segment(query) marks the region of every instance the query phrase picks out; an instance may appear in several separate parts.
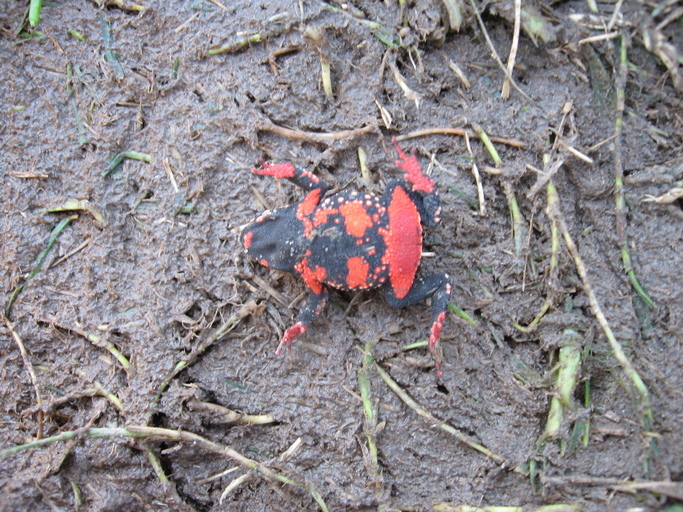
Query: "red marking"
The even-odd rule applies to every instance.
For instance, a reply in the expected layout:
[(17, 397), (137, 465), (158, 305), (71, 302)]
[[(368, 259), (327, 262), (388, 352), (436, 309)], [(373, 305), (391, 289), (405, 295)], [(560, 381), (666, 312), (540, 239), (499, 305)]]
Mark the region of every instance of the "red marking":
[(305, 171), (301, 171), (301, 175), (302, 175), (309, 179), (315, 183), (319, 183), (320, 181), (320, 179), (315, 175), (310, 172), (311, 171), (303, 170)]
[(447, 313), (444, 311), (437, 316), (437, 320), (432, 325), (429, 346), (430, 351), (435, 362), (436, 372), (438, 376), (442, 376), (441, 363), (441, 353), (439, 349), (439, 340)]
[(423, 174), (422, 168), (418, 160), (414, 149), (409, 157), (406, 154), (394, 140), (395, 147), (400, 159), (394, 163), (405, 172), (405, 179), (409, 181), (413, 184), (413, 189), (419, 191), (423, 191), (431, 194), (434, 189), (434, 182), (428, 177)]
[(262, 162), (262, 168), (253, 168), (252, 172), (259, 175), (266, 175), (271, 176), (277, 178), (291, 178), (295, 176), (296, 172), (295, 167), (291, 163), (275, 164), (270, 164), (266, 162)]
[(305, 332), (308, 328), (300, 322), (298, 322), (287, 330), (284, 334), (282, 339), (275, 353), (278, 357), (281, 353), (283, 348), (287, 347), (288, 349), (291, 348), (292, 342), (296, 337)]
[(351, 201), (340, 206), (339, 210), (345, 221), (345, 229), (348, 234), (357, 238), (362, 237), (367, 229), (373, 225), (372, 219), (371, 219), (361, 201)]
[(444, 311), (437, 316), (437, 320), (433, 323), (429, 343), (430, 350), (433, 351), (438, 343), (446, 316), (446, 312)]
[(361, 257), (355, 256), (357, 257), (352, 257), (347, 260), (348, 273), (346, 279), (347, 286), (351, 289), (358, 288), (362, 288), (367, 286), (367, 281), (369, 268), (369, 264)]
[(329, 216), (338, 214), (339, 210), (335, 208), (322, 208), (322, 207), (315, 210), (313, 222), (314, 226), (317, 227), (326, 223), (327, 223)]
[(258, 262), (262, 265), (266, 267), (269, 267), (269, 264), (267, 260), (263, 259), (262, 259)]
[(256, 222), (259, 223), (263, 222), (264, 221), (270, 216), (272, 212), (270, 210), (266, 210), (257, 217)]
[(243, 238), (243, 246), (247, 249), (249, 249), (251, 245), (253, 237), (253, 232), (250, 231), (246, 233), (245, 234)]
[(387, 231), (381, 230), (386, 246), (386, 251), (381, 262), (389, 265), (389, 276), (392, 288), (397, 298), (402, 299), (408, 294), (413, 283), (415, 274), (420, 262), (422, 247), (422, 230), (419, 213), (416, 206), (408, 195), (405, 190), (397, 186), (393, 191), (388, 208), (389, 221)]
[(313, 213), (319, 202), (322, 190), (320, 189), (315, 189), (310, 192), (306, 196), (297, 207), (296, 214), (297, 219), (301, 221), (304, 225), (304, 236), (308, 237), (311, 233), (313, 228), (313, 222), (307, 217)]
[(323, 287), (322, 282), (328, 276), (324, 267), (316, 266), (315, 271), (308, 266), (308, 258), (306, 257), (296, 264), (294, 268), (301, 276), (309, 288), (316, 294), (321, 294)]

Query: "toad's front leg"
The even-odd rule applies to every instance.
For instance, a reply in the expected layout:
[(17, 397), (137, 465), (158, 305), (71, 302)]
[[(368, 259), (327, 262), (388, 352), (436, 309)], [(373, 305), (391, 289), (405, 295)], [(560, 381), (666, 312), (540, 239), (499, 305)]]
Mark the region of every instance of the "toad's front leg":
[(429, 348), (435, 363), (437, 375), (442, 376), (441, 364), (442, 358), (439, 341), (444, 322), (446, 318), (446, 313), (451, 292), (451, 285), (449, 276), (445, 273), (437, 273), (422, 279), (416, 279), (407, 295), (402, 298), (398, 298), (391, 287), (387, 287), (385, 296), (390, 305), (400, 308), (422, 301), (432, 296), (432, 323), (429, 344)]
[(292, 342), (297, 337), (307, 331), (310, 325), (317, 316), (322, 312), (328, 301), (329, 293), (326, 287), (321, 284), (318, 293), (312, 292), (309, 296), (307, 302), (297, 317), (297, 322), (292, 326), (286, 330), (276, 351), (276, 355), (280, 355), (284, 348), (291, 349)]

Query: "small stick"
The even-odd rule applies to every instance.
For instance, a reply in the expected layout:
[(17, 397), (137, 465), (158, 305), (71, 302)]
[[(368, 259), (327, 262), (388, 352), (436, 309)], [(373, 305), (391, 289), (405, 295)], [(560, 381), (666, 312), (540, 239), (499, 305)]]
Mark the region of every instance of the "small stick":
[(30, 280), (36, 276), (40, 271), (43, 263), (57, 239), (62, 232), (71, 221), (77, 219), (79, 215), (72, 215), (59, 222), (52, 231), (48, 240), (46, 247), (38, 256), (31, 272), (21, 285), (18, 286), (13, 292), (4, 311), (4, 316), (9, 320), (12, 306), (18, 296), (24, 289)]
[(112, 35), (110, 22), (105, 17), (101, 10), (99, 16), (103, 46), (105, 50), (105, 59), (111, 64), (115, 71), (117, 78), (121, 81), (125, 76), (125, 74), (122, 66), (119, 61), (115, 51), (114, 50), (114, 40)]
[(399, 86), (402, 90), (405, 96), (409, 100), (414, 101), (417, 109), (419, 109), (420, 103), (422, 99), (422, 95), (421, 95), (410, 88), (405, 79), (401, 73), (396, 65), (395, 60), (392, 59), (389, 63), (395, 81)]
[[(397, 143), (398, 142), (409, 139), (431, 135), (437, 135), (442, 134), (455, 135), (464, 137), (467, 132), (468, 137), (479, 138), (479, 135), (474, 132), (461, 128), (439, 128), (437, 127), (417, 130), (406, 134), (396, 136)], [(490, 137), (490, 141), (519, 148), (524, 148), (527, 146), (522, 142), (514, 139), (495, 137)]]
[(642, 202), (653, 202), (659, 204), (670, 204), (679, 199), (683, 196), (683, 187), (679, 186), (675, 186), (663, 194), (659, 196), (655, 196), (647, 194), (643, 197)]
[(545, 162), (543, 171), (541, 171), (528, 164), (526, 166), (538, 174), (537, 180), (527, 193), (527, 198), (532, 199), (536, 196), (537, 193), (541, 191), (554, 176), (564, 163), (564, 159), (560, 158), (560, 159), (553, 161), (549, 159)]
[(257, 275), (253, 275), (252, 279), (256, 285), (269, 294), (276, 300), (281, 304), (286, 307), (290, 308), (291, 302), (286, 296), (277, 290), (264, 279)]
[(56, 409), (60, 406), (71, 401), (79, 400), (83, 398), (97, 396), (101, 392), (94, 388), (89, 388), (82, 391), (69, 394), (41, 404), (42, 405), (37, 405), (25, 410), (21, 412), (22, 417), (30, 416), (30, 415), (38, 413), (40, 411), (47, 414), (51, 414)]
[(477, 165), (474, 162), (472, 165), (472, 172), (474, 176), (477, 188), (478, 194), (478, 199), (480, 210), (480, 216), (486, 216), (487, 214), (484, 193), (480, 175)]
[(3, 320), (18, 346), (24, 363), (35, 391), (37, 408), (38, 431), (36, 436), (38, 439), (42, 439), (43, 429), (43, 412), (40, 408), (43, 402), (38, 385), (38, 380), (35, 372), (22, 339), (14, 328), (14, 326), (6, 316), (3, 316)]
[(494, 162), (495, 167), (499, 167), (502, 162), (502, 160), (499, 155), (487, 133), (477, 124), (472, 124), (473, 129), (488, 151)]
[(325, 96), (329, 100), (333, 100), (334, 96), (333, 91), (331, 73), (331, 63), (328, 54), (328, 46), (329, 46), (324, 29), (317, 27), (309, 27), (304, 30), (304, 37), (309, 40), (319, 56), (321, 67), (321, 79)]
[(73, 105), (73, 112), (76, 123), (78, 130), (78, 140), (79, 146), (84, 146), (88, 143), (88, 139), (86, 133), (85, 123), (82, 119), (75, 103)]
[(160, 462), (156, 455), (149, 446), (143, 443), (145, 451), (151, 464), (154, 471), (159, 481), (163, 483), (168, 483), (170, 478), (166, 475)]
[(51, 208), (40, 209), (36, 211), (37, 214), (69, 212), (76, 211), (85, 211), (91, 214), (97, 222), (106, 227), (106, 221), (104, 217), (97, 209), (92, 206), (88, 200), (67, 199), (67, 200), (57, 207)]
[(454, 72), (464, 86), (466, 90), (470, 89), (471, 85), (469, 81), (464, 73), (460, 67), (453, 61), (447, 58), (449, 68)]
[(91, 428), (62, 432), (61, 434), (22, 445), (16, 446), (0, 451), (0, 457), (6, 456), (24, 451), (78, 438), (84, 436), (99, 439), (107, 439), (121, 437), (126, 438), (149, 439), (160, 439), (177, 442), (183, 442), (189, 446), (198, 445), (207, 450), (234, 460), (249, 469), (260, 473), (266, 478), (304, 489), (309, 492), (324, 512), (330, 512), (318, 490), (312, 485), (308, 485), (297, 482), (276, 471), (269, 468), (265, 465), (243, 455), (227, 445), (223, 445), (209, 440), (192, 432), (180, 429), (175, 430), (163, 428), (140, 425), (139, 426), (100, 428)]
[(253, 475), (248, 472), (241, 476), (232, 480), (228, 486), (224, 490), (221, 494), (219, 500), (219, 504), (222, 504), (224, 499), (235, 489), (244, 483), (252, 479)]
[(22, 179), (45, 179), (49, 178), (49, 175), (45, 173), (33, 172), (10, 171), (9, 175)]
[[(505, 467), (509, 467), (508, 461), (501, 456), (494, 453), (484, 446), (478, 443), (468, 435), (463, 433), (457, 429), (438, 419), (412, 399), (391, 377), (380, 365), (375, 362), (375, 366), (380, 376), (395, 394), (407, 405), (420, 416), (429, 422), (431, 426), (435, 426), (445, 431), (454, 436), (461, 442), (480, 452)], [(524, 471), (519, 465), (512, 470), (525, 475)]]
[(617, 0), (615, 7), (606, 28), (607, 31), (611, 31), (614, 27), (621, 12), (620, 13), (623, 2), (623, 0)]
[(549, 282), (549, 289), (547, 298), (534, 319), (526, 326), (521, 325), (516, 323), (512, 323), (513, 327), (525, 333), (532, 332), (552, 305), (554, 301), (554, 291), (552, 288), (557, 276), (559, 257), (560, 244), (559, 231), (557, 225), (557, 221), (551, 218), (551, 249), (550, 270), (548, 282)]
[(370, 171), (367, 164), (367, 155), (364, 149), (360, 146), (358, 146), (357, 151), (361, 176), (364, 182), (368, 185), (372, 185), (372, 180)]
[[(328, 10), (337, 14), (341, 14), (357, 23), (364, 25), (372, 31), (374, 36), (390, 48), (398, 46), (400, 42), (393, 32), (384, 25), (375, 21), (361, 18), (353, 15), (346, 10), (333, 6), (321, 0), (318, 0), (319, 5), (324, 9)], [(350, 7), (354, 4), (349, 4), (348, 7)]]
[(486, 165), (485, 165), (483, 169), (483, 171), (490, 175), (497, 176), (504, 174), (504, 171), (500, 169)]
[(562, 486), (572, 485), (583, 486), (603, 486), (626, 492), (631, 492), (635, 490), (645, 490), (671, 497), (678, 500), (683, 500), (683, 485), (681, 482), (663, 481), (627, 481), (618, 478), (600, 477), (596, 477), (588, 475), (581, 475), (549, 476), (545, 474), (540, 474), (541, 483)]
[[(573, 406), (572, 398), (581, 368), (581, 348), (578, 343), (578, 332), (567, 328), (563, 335), (564, 344), (559, 350), (557, 375), (555, 381), (555, 393), (551, 400), (548, 416), (545, 429), (537, 444), (541, 446), (548, 440), (558, 439), (561, 435), (560, 431), (565, 409), (571, 410)], [(564, 444), (564, 438), (559, 441)]]
[(153, 438), (158, 438), (173, 441), (184, 441), (191, 445), (196, 443), (209, 451), (231, 458), (247, 468), (261, 473), (264, 477), (307, 490), (318, 503), (323, 511), (328, 512), (328, 509), (317, 490), (314, 486), (302, 484), (291, 479), (269, 468), (264, 465), (245, 456), (235, 450), (229, 446), (216, 443), (194, 433), (180, 429), (174, 430), (156, 427), (140, 426), (129, 426), (126, 430), (131, 433), (134, 437)]
[(536, 106), (536, 102), (523, 91), (516, 83), (501, 60), (490, 38), (474, 0), (470, 0), (470, 3), (483, 33), (494, 58), (501, 69), (512, 86), (528, 101)]
[(188, 19), (180, 25), (174, 29), (174, 31), (177, 35), (179, 33), (198, 17), (200, 13), (198, 12), (194, 14)]
[(67, 259), (73, 256), (82, 250), (90, 244), (91, 239), (89, 238), (82, 243), (77, 247), (58, 260), (51, 264), (47, 269), (52, 269), (63, 262)]
[(648, 307), (652, 308), (656, 305), (641, 285), (633, 268), (628, 247), (628, 240), (626, 231), (627, 225), (627, 209), (624, 196), (623, 180), (622, 141), (623, 115), (625, 104), (625, 87), (628, 73), (626, 48), (627, 42), (626, 37), (622, 35), (621, 42), (619, 65), (616, 80), (616, 110), (614, 131), (615, 137), (613, 153), (615, 180), (616, 231), (625, 272), (629, 277), (633, 288), (641, 299)]
[(167, 378), (159, 385), (159, 392), (156, 400), (158, 400), (172, 380), (177, 375), (185, 368), (195, 362), (200, 355), (215, 342), (238, 325), (243, 318), (259, 310), (259, 307), (254, 300), (244, 305), (227, 320), (217, 328), (209, 333), (206, 338), (199, 342), (194, 346), (186, 359), (178, 362)]
[(111, 342), (95, 334), (86, 331), (78, 327), (67, 327), (53, 322), (52, 325), (63, 330), (73, 332), (85, 338), (97, 347), (105, 349), (113, 355), (119, 362), (125, 370), (128, 370), (130, 363), (127, 357)]
[[(109, 391), (105, 388), (103, 384), (96, 379), (93, 383), (96, 389), (98, 394), (104, 397), (108, 400), (121, 412), (125, 414), (126, 412), (124, 407), (120, 399), (114, 394)], [(79, 376), (86, 377), (86, 375), (82, 372), (77, 372)]]
[(560, 140), (559, 144), (570, 153), (574, 156), (582, 160), (591, 165), (594, 163), (594, 160), (580, 151), (564, 142), (563, 140)]
[(222, 472), (203, 479), (197, 480), (194, 482), (198, 485), (202, 485), (206, 484), (223, 477), (224, 476), (238, 470), (240, 466), (235, 466)]
[(231, 12), (226, 8), (227, 7), (220, 2), (221, 1), (216, 0), (208, 0), (213, 3), (220, 8), (229, 13)]
[[(144, 6), (138, 5), (131, 1), (127, 2), (126, 0), (105, 0), (104, 5), (108, 7), (117, 7), (123, 11), (140, 12), (144, 10)], [(102, 0), (94, 0), (98, 5), (98, 6), (102, 7)]]
[(363, 449), (363, 456), (377, 502), (380, 504), (379, 509), (383, 510), (384, 493), (384, 480), (379, 467), (376, 437), (378, 424), (377, 417), (377, 412), (373, 403), (371, 393), (371, 386), (368, 374), (369, 367), (373, 365), (374, 361), (372, 353), (373, 344), (369, 341), (365, 346), (363, 353), (363, 360), (362, 367), (358, 372), (357, 376), (359, 389), (364, 411), (365, 419), (364, 432), (367, 443), (367, 451)]
[(482, 216), (486, 216), (487, 214), (485, 199), (483, 188), (479, 171), (477, 166), (474, 160), (474, 156), (471, 147), (470, 142), (470, 138), (468, 133), (466, 130), (465, 134), (465, 141), (467, 150), (469, 154), (472, 158), (472, 173), (474, 177), (477, 188), (480, 214)]
[(503, 187), (510, 211), (512, 226), (514, 246), (516, 256), (520, 255), (525, 244), (524, 241), (525, 240), (526, 224), (511, 184), (507, 181), (502, 181)]
[(507, 66), (507, 74), (504, 80), (501, 92), (502, 99), (507, 100), (510, 92), (510, 81), (508, 76), (512, 77), (518, 46), (521, 22), (521, 0), (514, 0), (514, 19), (513, 36)]
[(375, 99), (375, 103), (377, 106), (383, 121), (385, 128), (389, 129), (391, 127), (392, 121), (392, 117), (388, 110), (384, 107)]
[(108, 176), (125, 158), (133, 159), (146, 162), (151, 163), (153, 159), (152, 155), (132, 150), (126, 150), (128, 151), (123, 151), (116, 155), (112, 159), (109, 164), (106, 170), (100, 175), (104, 178)]
[(230, 42), (218, 48), (209, 49), (206, 53), (210, 56), (225, 53), (234, 53), (239, 51), (254, 43), (258, 43), (262, 41), (264, 37), (259, 33), (248, 36), (242, 37), (236, 41)]
[(608, 322), (601, 309), (589, 280), (586, 268), (566, 225), (560, 206), (559, 197), (554, 183), (550, 181), (547, 188), (548, 196), (547, 214), (551, 219), (555, 219), (569, 251), (572, 256), (585, 291), (588, 297), (593, 313), (601, 326), (615, 357), (632, 383), (637, 393), (640, 397), (645, 430), (650, 431), (652, 427), (653, 416), (650, 401), (648, 388), (624, 352), (622, 347), (614, 335)]
[(318, 132), (310, 132), (283, 127), (269, 121), (258, 124), (257, 129), (261, 131), (267, 131), (279, 134), (293, 139), (304, 140), (315, 142), (329, 143), (344, 139), (353, 139), (365, 134), (377, 130), (377, 125), (370, 125), (359, 129), (320, 133)]
[(591, 153), (595, 151), (604, 145), (607, 144), (616, 138), (616, 135), (612, 135), (606, 139), (598, 143), (597, 143), (586, 150), (586, 153)]
[(177, 194), (180, 190), (174, 175), (173, 170), (169, 162), (168, 163), (168, 159), (164, 159), (163, 161), (163, 165), (168, 176), (175, 194)]
[(586, 44), (612, 39), (619, 37), (619, 32), (611, 32), (609, 33), (601, 34), (589, 37), (579, 40), (579, 44)]
[[(683, 16), (683, 5), (670, 12), (655, 28), (655, 30), (660, 32), (669, 24)], [(656, 15), (652, 12), (653, 19)]]
[(323, 90), (325, 95), (328, 100), (333, 100), (334, 98), (331, 75), (331, 64), (329, 60), (321, 56), (321, 77), (323, 86)]
[(458, 316), (472, 326), (477, 326), (477, 322), (467, 313), (450, 302), (448, 305), (449, 310)]
[(277, 420), (271, 415), (254, 415), (238, 413), (226, 407), (212, 403), (193, 399), (187, 402), (188, 408), (193, 411), (202, 411), (210, 413), (213, 421), (220, 421), (229, 424), (243, 424), (260, 425), (273, 423)]

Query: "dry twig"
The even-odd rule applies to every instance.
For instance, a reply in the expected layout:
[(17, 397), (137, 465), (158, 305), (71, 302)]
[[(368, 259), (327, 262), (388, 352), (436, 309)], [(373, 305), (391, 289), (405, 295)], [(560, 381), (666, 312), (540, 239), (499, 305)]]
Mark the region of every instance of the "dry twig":
[(518, 48), (520, 28), (521, 24), (521, 0), (514, 0), (514, 19), (513, 36), (507, 66), (507, 74), (503, 83), (501, 94), (502, 99), (507, 100), (509, 96), (510, 88), (510, 80), (507, 76), (511, 76), (514, 69), (515, 61)]

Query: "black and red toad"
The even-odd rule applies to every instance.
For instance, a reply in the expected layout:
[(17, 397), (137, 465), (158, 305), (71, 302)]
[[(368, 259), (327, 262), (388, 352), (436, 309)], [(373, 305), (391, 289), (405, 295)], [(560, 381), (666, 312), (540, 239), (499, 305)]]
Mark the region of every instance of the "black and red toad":
[(433, 181), (424, 174), (414, 151), (409, 157), (395, 144), (400, 159), (395, 164), (405, 172), (405, 179), (412, 184), (411, 188), (402, 180), (391, 180), (381, 197), (353, 190), (326, 197), (327, 185), (310, 172), (296, 168), (291, 164), (264, 164), (253, 173), (287, 179), (307, 192), (306, 197), (299, 203), (265, 212), (244, 228), (241, 235), (241, 241), (247, 252), (265, 266), (301, 275), (311, 292), (308, 301), (299, 314), (296, 323), (285, 332), (276, 353), (280, 354), (283, 347), (290, 347), (295, 338), (306, 331), (313, 320), (322, 311), (328, 299), (328, 286), (342, 290), (357, 290), (384, 287), (387, 301), (390, 305), (400, 308), (432, 297), (432, 324), (429, 345), (439, 376), (441, 359), (438, 343), (446, 313), (451, 287), (448, 274), (440, 273), (417, 279), (416, 274), (422, 254), (422, 222), (429, 228), (440, 222), (440, 200)]

